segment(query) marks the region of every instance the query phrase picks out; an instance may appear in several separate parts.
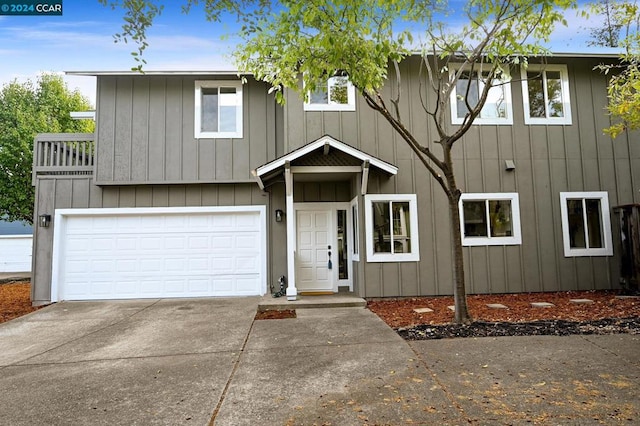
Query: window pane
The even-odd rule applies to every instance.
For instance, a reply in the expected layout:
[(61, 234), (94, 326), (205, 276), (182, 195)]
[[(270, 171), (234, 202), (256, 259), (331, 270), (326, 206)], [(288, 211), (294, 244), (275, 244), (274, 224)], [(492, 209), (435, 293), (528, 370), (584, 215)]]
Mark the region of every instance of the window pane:
[(546, 71), (547, 83), (547, 87), (548, 107), (549, 117), (564, 117), (563, 105), (562, 90), (560, 72), (554, 72)]
[(509, 237), (513, 235), (512, 226), (511, 200), (489, 200), (489, 212), (491, 228), (491, 237)]
[(480, 115), (481, 118), (506, 118), (507, 113), (505, 100), (504, 85), (499, 85), (491, 88), (488, 93), (487, 98)]
[(601, 218), (601, 207), (599, 199), (589, 199), (585, 200), (587, 215), (587, 225), (589, 241), (589, 248), (603, 248), (603, 236)]
[(353, 243), (353, 252), (354, 254), (358, 254), (359, 245), (358, 232), (358, 225), (357, 210), (356, 205), (352, 205), (352, 221)]
[(202, 114), (201, 119), (201, 131), (206, 132), (218, 132), (218, 88), (201, 88), (201, 95)]
[(348, 263), (347, 265), (348, 257), (347, 234), (346, 228), (347, 224), (347, 210), (337, 210), (337, 219), (338, 227), (337, 231), (338, 245), (338, 269), (339, 279), (348, 279)]
[(487, 237), (486, 203), (485, 201), (463, 201), (463, 211), (464, 229), (465, 237)]
[(347, 77), (334, 77), (329, 80), (330, 95), (330, 99), (331, 103), (340, 104), (348, 104), (348, 81)]
[(411, 253), (411, 236), (409, 212), (409, 202), (392, 202), (393, 222), (393, 231), (394, 253)]
[(472, 79), (469, 72), (463, 72), (460, 76), (456, 84), (457, 110), (457, 114), (458, 118), (464, 118), (468, 110), (466, 106), (465, 98), (467, 87), (470, 83), (468, 98), (469, 103), (472, 107), (476, 105), (478, 101), (478, 83), (476, 73)]
[(220, 88), (219, 105), (220, 112), (219, 117), (220, 121), (219, 126), (219, 132), (235, 132), (237, 129), (236, 125), (237, 99), (236, 88)]
[(220, 106), (220, 132), (234, 132), (237, 130), (236, 123), (236, 111), (237, 111), (236, 107), (226, 106)]
[(310, 93), (309, 103), (314, 104), (329, 104), (328, 90), (326, 82), (319, 82), (316, 87), (315, 91)]
[(373, 230), (374, 252), (377, 253), (391, 253), (390, 217), (389, 202), (372, 202), (373, 224)]
[(529, 117), (546, 118), (545, 105), (543, 87), (543, 79), (541, 73), (537, 72), (527, 72), (527, 79), (529, 103)]
[(573, 248), (586, 248), (584, 221), (582, 198), (578, 200), (574, 199), (575, 200), (567, 200), (567, 207), (569, 231), (570, 247)]

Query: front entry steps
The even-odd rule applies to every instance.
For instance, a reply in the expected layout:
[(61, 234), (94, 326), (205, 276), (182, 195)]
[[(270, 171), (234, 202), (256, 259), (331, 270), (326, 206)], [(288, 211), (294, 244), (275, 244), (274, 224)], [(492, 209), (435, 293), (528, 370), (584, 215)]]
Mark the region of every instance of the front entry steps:
[(277, 310), (287, 310), (309, 308), (321, 308), (366, 307), (366, 300), (349, 293), (340, 292), (329, 295), (298, 295), (298, 299), (294, 301), (287, 301), (286, 297), (274, 298), (270, 295), (264, 296), (258, 306), (258, 311)]

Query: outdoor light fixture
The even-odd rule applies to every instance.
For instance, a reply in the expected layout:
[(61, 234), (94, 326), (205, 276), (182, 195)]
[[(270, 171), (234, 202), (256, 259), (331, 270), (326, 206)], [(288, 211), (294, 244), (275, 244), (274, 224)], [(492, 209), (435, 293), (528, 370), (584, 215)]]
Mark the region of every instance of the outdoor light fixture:
[(284, 214), (284, 213), (281, 209), (277, 209), (275, 212), (275, 218), (276, 222), (282, 222)]
[(39, 215), (39, 226), (42, 227), (49, 227), (49, 225), (51, 221), (51, 215), (47, 214), (41, 214), (43, 215)]

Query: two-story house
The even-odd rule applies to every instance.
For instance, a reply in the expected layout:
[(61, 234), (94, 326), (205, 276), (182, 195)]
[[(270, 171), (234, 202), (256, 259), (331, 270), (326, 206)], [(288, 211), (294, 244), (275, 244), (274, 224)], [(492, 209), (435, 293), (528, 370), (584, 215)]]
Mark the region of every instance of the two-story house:
[[(281, 275), (287, 278), (289, 299), (301, 293), (351, 291), (362, 297), (377, 297), (452, 294), (453, 269), (447, 203), (441, 189), (385, 120), (367, 106), (343, 77), (331, 78), (325, 90), (311, 94), (308, 103), (289, 92), (285, 106), (277, 105), (267, 86), (247, 76), (244, 85), (235, 72), (89, 72), (80, 74), (97, 76), (96, 134), (71, 135), (39, 134), (34, 143), (34, 184), (36, 188), (33, 270), (33, 304), (62, 300), (259, 295), (269, 292)], [(554, 55), (547, 63), (516, 71), (512, 82), (493, 88), (484, 111), (455, 150), (456, 173), (464, 194), (460, 204), (469, 293), (503, 293), (617, 288), (619, 275), (611, 206), (640, 201), (640, 142), (637, 133), (624, 135), (613, 141), (601, 131), (608, 126), (606, 80), (593, 66), (616, 58), (591, 55)], [(405, 97), (401, 101), (412, 132), (425, 140), (437, 135), (420, 107), (419, 57), (409, 58), (401, 64)], [(466, 112), (453, 93), (449, 123), (454, 126)]]

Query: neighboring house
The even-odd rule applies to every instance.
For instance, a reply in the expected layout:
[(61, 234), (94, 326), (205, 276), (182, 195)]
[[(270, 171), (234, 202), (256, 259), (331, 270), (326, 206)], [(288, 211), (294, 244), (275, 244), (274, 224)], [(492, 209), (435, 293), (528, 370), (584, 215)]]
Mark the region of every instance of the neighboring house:
[(21, 222), (11, 222), (0, 219), (0, 273), (25, 272), (31, 271), (32, 261), (32, 251), (33, 231), (31, 225)]
[[(266, 85), (249, 77), (244, 85), (234, 72), (86, 72), (97, 77), (96, 135), (40, 135), (35, 139), (34, 176), (37, 215), (45, 226), (35, 227), (33, 304), (52, 301), (114, 298), (260, 295), (269, 292), (280, 276), (286, 275), (290, 299), (302, 292), (352, 291), (363, 297), (445, 295), (452, 294), (452, 260), (447, 202), (440, 188), (388, 124), (340, 77), (329, 80), (326, 93), (314, 93), (307, 105), (296, 94), (288, 93), (286, 106), (278, 106)], [(497, 293), (618, 288), (619, 275), (611, 206), (640, 201), (640, 143), (637, 132), (612, 140), (601, 132), (606, 126), (606, 78), (593, 67), (614, 57), (557, 55), (544, 67), (531, 66), (533, 74), (494, 89), (485, 110), (454, 152), (459, 185), (464, 191), (461, 207), (469, 293)], [(401, 109), (414, 134), (424, 140), (437, 135), (420, 109), (419, 58), (409, 58), (400, 65), (404, 74)], [(450, 120), (455, 124), (462, 110), (453, 96)]]

